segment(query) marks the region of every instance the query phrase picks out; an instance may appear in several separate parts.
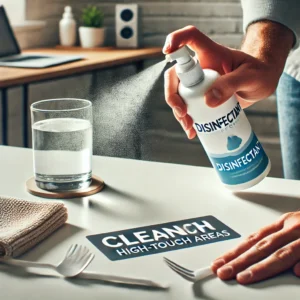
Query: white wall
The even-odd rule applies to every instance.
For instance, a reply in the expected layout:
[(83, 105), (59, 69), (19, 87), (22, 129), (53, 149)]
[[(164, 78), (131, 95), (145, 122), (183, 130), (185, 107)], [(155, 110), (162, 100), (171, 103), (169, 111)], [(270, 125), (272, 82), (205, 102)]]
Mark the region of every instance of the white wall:
[(15, 25), (18, 24), (23, 23), (25, 19), (25, 0), (0, 0), (0, 5), (4, 5), (5, 9), (8, 14), (11, 24)]

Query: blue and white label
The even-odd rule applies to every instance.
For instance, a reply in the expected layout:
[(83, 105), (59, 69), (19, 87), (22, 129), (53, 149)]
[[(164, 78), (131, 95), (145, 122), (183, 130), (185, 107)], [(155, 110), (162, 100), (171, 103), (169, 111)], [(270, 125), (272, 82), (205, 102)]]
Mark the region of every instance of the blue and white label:
[[(250, 136), (247, 142), (240, 148), (238, 147), (242, 142), (241, 138), (237, 136), (227, 136), (227, 149), (232, 152), (221, 154), (208, 154), (211, 162), (218, 173), (221, 179), (224, 184), (232, 185), (241, 184), (250, 181), (254, 179), (264, 172), (268, 165), (269, 160), (265, 152), (253, 131), (252, 131)], [(231, 151), (235, 149), (239, 149), (237, 151)]]
[(243, 110), (234, 95), (224, 103), (215, 108), (208, 107), (205, 103), (204, 98), (198, 97), (204, 92), (200, 89), (195, 89), (191, 92), (190, 90), (181, 88), (181, 93), (185, 102), (187, 103), (188, 113), (192, 118), (194, 122), (193, 126), (213, 166), (219, 175), (221, 180), (224, 184), (233, 186), (247, 183), (259, 177), (269, 167), (269, 160), (259, 141), (254, 133), (248, 120)]

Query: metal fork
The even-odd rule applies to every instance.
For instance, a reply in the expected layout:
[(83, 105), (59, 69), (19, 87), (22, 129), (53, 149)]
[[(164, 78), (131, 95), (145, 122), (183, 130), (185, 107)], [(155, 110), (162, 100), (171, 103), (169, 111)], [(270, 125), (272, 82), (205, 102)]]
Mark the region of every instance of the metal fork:
[(185, 279), (192, 282), (196, 282), (205, 278), (212, 275), (214, 273), (213, 272), (210, 267), (201, 268), (194, 271), (192, 270), (190, 270), (176, 263), (165, 257), (164, 256), (164, 260), (167, 265), (175, 272)]
[(5, 258), (0, 259), (0, 262), (10, 265), (25, 267), (43, 268), (50, 269), (54, 270), (65, 277), (73, 277), (77, 275), (83, 271), (91, 262), (94, 258), (94, 254), (91, 253), (87, 247), (79, 245), (75, 244), (76, 245), (71, 245), (62, 261), (57, 265), (28, 261), (12, 259), (13, 258)]

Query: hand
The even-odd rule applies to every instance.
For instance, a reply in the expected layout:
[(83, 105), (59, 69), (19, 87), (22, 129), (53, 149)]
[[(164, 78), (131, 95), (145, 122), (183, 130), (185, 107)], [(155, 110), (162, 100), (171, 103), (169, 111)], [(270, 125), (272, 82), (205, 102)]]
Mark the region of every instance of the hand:
[(276, 275), (284, 271), (293, 267), (294, 272), (296, 276), (300, 277), (300, 212), (292, 212), (283, 215), (279, 220), (272, 224), (263, 228), (250, 236), (236, 248), (215, 260), (212, 265), (212, 270), (223, 280), (228, 280), (236, 278), (239, 283), (244, 284), (252, 283), (266, 279)]
[[(269, 48), (263, 51), (265, 45), (258, 49), (249, 42), (249, 39), (255, 40), (258, 37), (257, 28), (254, 28), (255, 34), (251, 34), (251, 29), (244, 51), (248, 50), (256, 55), (256, 57), (250, 55), (242, 51), (228, 48), (214, 42), (193, 26), (189, 26), (172, 33), (167, 37), (163, 52), (167, 54), (172, 52), (184, 45), (188, 45), (196, 54), (201, 64), (202, 68), (207, 68), (215, 70), (222, 75), (215, 82), (206, 93), (205, 98), (206, 104), (211, 107), (217, 107), (229, 99), (233, 94), (237, 95), (242, 107), (245, 108), (262, 99), (267, 97), (273, 93), (276, 87), (284, 66), (284, 63), (293, 42), (293, 36), (289, 29), (285, 28), (286, 38), (291, 40), (285, 43), (285, 48), (280, 53), (279, 58), (276, 59), (277, 49), (281, 50), (282, 46), (271, 49), (275, 55), (274, 60), (270, 53), (270, 43), (267, 43)], [(181, 98), (178, 94), (178, 87), (179, 81), (176, 75), (174, 66), (165, 72), (165, 97), (168, 104), (173, 110), (175, 117), (180, 123), (190, 139), (196, 137), (196, 132), (193, 127), (193, 120), (187, 113), (187, 107)], [(272, 28), (279, 26), (282, 31), (282, 25), (273, 23)], [(254, 41), (256, 46), (260, 43)]]

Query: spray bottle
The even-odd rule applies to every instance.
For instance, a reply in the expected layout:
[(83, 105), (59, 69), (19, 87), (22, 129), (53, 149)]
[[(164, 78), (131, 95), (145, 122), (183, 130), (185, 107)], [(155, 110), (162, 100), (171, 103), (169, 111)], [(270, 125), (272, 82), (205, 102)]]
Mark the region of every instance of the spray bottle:
[(180, 80), (178, 92), (187, 105), (187, 112), (192, 118), (194, 123), (193, 126), (212, 164), (224, 185), (231, 190), (240, 190), (250, 188), (265, 178), (269, 173), (271, 166), (270, 161), (252, 129), (250, 124), (246, 116), (239, 103), (234, 95), (226, 102), (215, 108), (211, 108), (207, 106), (204, 100), (204, 95), (213, 83), (220, 75), (216, 71), (208, 69), (202, 69), (196, 57), (192, 57), (187, 47), (183, 47), (166, 56), (167, 61), (177, 61), (175, 67), (177, 75)]

